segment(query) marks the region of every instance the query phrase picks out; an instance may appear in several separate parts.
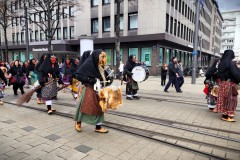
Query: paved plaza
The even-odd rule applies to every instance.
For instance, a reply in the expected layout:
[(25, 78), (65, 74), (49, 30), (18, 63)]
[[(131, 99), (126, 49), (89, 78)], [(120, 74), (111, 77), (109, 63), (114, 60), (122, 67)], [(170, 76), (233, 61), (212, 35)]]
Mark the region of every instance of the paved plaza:
[[(39, 111), (47, 108), (45, 105), (40, 105), (36, 104), (36, 95), (34, 94), (31, 101), (25, 104), (26, 108), (14, 105), (18, 99), (13, 94), (12, 88), (7, 87), (6, 91), (5, 104), (0, 107), (0, 160), (10, 159), (15, 160), (22, 159), (27, 160), (32, 160), (36, 159), (40, 160), (76, 160), (80, 159), (87, 160), (160, 160), (199, 160), (210, 159), (208, 157), (177, 147), (135, 135), (110, 128), (108, 134), (102, 134), (94, 132), (95, 126), (86, 124), (82, 124), (82, 132), (77, 132), (74, 128), (74, 122), (72, 118), (65, 117), (58, 115), (53, 115), (49, 116), (47, 112)], [(192, 86), (190, 77), (185, 78), (185, 83), (182, 88), (183, 93), (176, 93), (174, 86), (169, 88), (169, 93), (163, 92), (163, 88), (160, 84), (160, 77), (149, 77), (148, 80), (139, 84), (140, 90), (139, 92), (140, 100), (126, 100), (123, 92), (124, 105), (116, 111), (141, 115), (149, 117), (157, 118), (207, 127), (211, 127), (236, 132), (240, 132), (240, 114), (239, 107), (236, 113), (236, 123), (225, 122), (220, 119), (220, 114), (208, 112), (205, 96), (203, 93), (203, 77), (198, 78), (196, 84)], [(126, 118), (106, 113), (105, 116), (105, 121), (157, 132), (209, 143), (216, 145), (232, 148), (236, 150), (240, 150), (240, 143), (232, 141), (177, 129), (137, 120), (136, 119)], [(56, 108), (58, 113), (64, 113), (70, 115), (74, 115), (76, 110), (76, 102), (69, 91), (66, 92), (60, 91), (58, 95), (58, 100), (52, 105)], [(176, 144), (181, 142), (181, 145), (202, 151), (228, 159), (240, 160), (240, 152), (232, 152), (215, 148), (207, 147), (197, 144), (179, 141)], [(205, 129), (206, 132), (238, 140), (240, 139), (240, 135), (218, 131), (213, 131)], [(120, 81), (115, 80), (113, 85), (120, 85)], [(123, 91), (125, 91), (125, 84), (121, 85)], [(169, 137), (165, 141), (173, 141)], [(31, 109), (26, 107), (30, 107), (38, 110)]]

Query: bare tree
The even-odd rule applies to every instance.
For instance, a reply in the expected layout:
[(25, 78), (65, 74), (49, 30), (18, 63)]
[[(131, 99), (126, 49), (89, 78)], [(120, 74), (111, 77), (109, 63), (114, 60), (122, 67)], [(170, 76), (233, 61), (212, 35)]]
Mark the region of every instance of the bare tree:
[(8, 61), (8, 47), (9, 49), (8, 45), (7, 32), (7, 28), (12, 24), (11, 21), (14, 16), (13, 12), (11, 10), (11, 3), (8, 3), (8, 0), (0, 0), (0, 25), (4, 32), (3, 34), (4, 34), (5, 50), (3, 53), (3, 59), (4, 61)]
[[(116, 13), (117, 11), (116, 20), (116, 25), (115, 32), (116, 38), (115, 42), (116, 56), (116, 67), (117, 75), (119, 75), (119, 70), (118, 70), (120, 63), (120, 15), (121, 3), (124, 1), (122, 0), (116, 0), (117, 5), (117, 9)], [(132, 2), (136, 2), (139, 0), (129, 0), (132, 4)]]
[(55, 33), (59, 25), (61, 18), (62, 17), (69, 16), (69, 9), (64, 7), (71, 6), (72, 8), (73, 6), (75, 11), (78, 10), (79, 4), (76, 0), (25, 0), (28, 4), (29, 5), (27, 14), (28, 14), (27, 18), (33, 23), (37, 25), (47, 38), (48, 44), (48, 50), (51, 54), (52, 53), (51, 44), (52, 41)]

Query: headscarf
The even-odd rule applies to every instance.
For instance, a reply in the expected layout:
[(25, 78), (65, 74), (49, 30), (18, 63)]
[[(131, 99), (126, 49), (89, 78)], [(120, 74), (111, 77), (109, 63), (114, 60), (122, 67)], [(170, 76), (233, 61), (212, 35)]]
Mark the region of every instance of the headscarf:
[(94, 50), (90, 56), (89, 54), (89, 56), (85, 61), (80, 67), (77, 71), (78, 74), (93, 78), (99, 78), (100, 80), (101, 76), (98, 66), (99, 60), (99, 56), (103, 50), (99, 49), (98, 50)]
[(124, 68), (124, 70), (132, 71), (132, 70), (136, 65), (136, 63), (132, 61), (132, 59), (134, 56), (135, 55), (130, 55), (128, 58), (128, 60)]
[(44, 58), (46, 54), (44, 54), (40, 57), (39, 61), (35, 67), (35, 70), (38, 70), (42, 63), (43, 63), (44, 59)]
[(89, 56), (91, 52), (90, 50), (86, 51), (85, 51), (81, 57), (80, 62), (79, 60), (78, 68), (82, 67), (81, 66)]
[(33, 60), (34, 60), (36, 59), (31, 59), (28, 66), (28, 71), (31, 72), (29, 71), (34, 71), (35, 67), (35, 64), (33, 64)]
[(57, 62), (53, 63), (52, 63), (51, 59), (53, 59), (53, 56), (56, 57), (53, 55), (48, 54), (46, 58), (43, 62), (39, 68), (39, 71), (43, 73), (44, 75), (48, 75), (46, 74), (50, 73), (52, 74), (54, 78), (58, 77), (59, 73), (60, 73), (59, 66)]
[(222, 54), (222, 59), (221, 57), (220, 62), (218, 68), (218, 74), (220, 74), (224, 72), (228, 69), (229, 69), (229, 67), (232, 62), (232, 61), (235, 57), (233, 50), (225, 50), (223, 56)]

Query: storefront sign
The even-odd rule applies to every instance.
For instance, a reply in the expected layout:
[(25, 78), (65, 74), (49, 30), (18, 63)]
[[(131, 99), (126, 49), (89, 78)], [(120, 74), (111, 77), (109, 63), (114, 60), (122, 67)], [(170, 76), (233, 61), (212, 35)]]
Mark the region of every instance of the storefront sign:
[(32, 48), (32, 51), (35, 52), (39, 52), (48, 51), (48, 48)]

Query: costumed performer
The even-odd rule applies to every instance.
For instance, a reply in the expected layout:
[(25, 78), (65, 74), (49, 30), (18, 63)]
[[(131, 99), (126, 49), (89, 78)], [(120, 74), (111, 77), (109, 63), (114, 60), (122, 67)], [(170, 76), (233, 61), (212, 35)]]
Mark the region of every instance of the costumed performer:
[[(46, 54), (43, 54), (40, 58), (38, 62), (35, 67), (35, 72), (38, 76), (39, 69), (44, 60), (47, 56)], [(37, 93), (37, 104), (41, 104), (45, 103), (43, 99), (42, 101), (42, 96), (41, 92), (42, 88), (40, 88), (36, 91)]]
[(104, 121), (104, 114), (99, 104), (100, 99), (98, 94), (94, 89), (94, 84), (98, 81), (95, 79), (100, 79), (100, 81), (106, 81), (104, 70), (104, 66), (106, 63), (106, 54), (103, 50), (99, 49), (98, 50), (94, 50), (92, 53), (85, 61), (80, 67), (77, 71), (76, 76), (77, 79), (83, 83), (84, 87), (83, 87), (79, 102), (76, 113), (75, 118), (76, 123), (75, 125), (75, 129), (80, 132), (81, 130), (81, 122), (83, 122), (96, 125), (95, 132), (103, 133), (107, 133), (109, 131), (101, 126), (103, 121)]
[(76, 77), (76, 72), (78, 68), (79, 60), (79, 58), (77, 57), (75, 58), (73, 63), (71, 63), (70, 68), (71, 74), (70, 78), (70, 82), (72, 90), (71, 89), (74, 98), (77, 99), (78, 97), (78, 88), (79, 82), (76, 78), (75, 75)]
[(50, 116), (55, 110), (56, 109), (52, 109), (52, 101), (57, 95), (57, 90), (58, 92), (57, 85), (57, 78), (59, 84), (63, 84), (60, 74), (59, 66), (54, 55), (50, 55), (49, 53), (41, 65), (38, 71), (38, 81), (42, 88), (42, 99), (45, 100), (45, 103), (47, 107), (48, 113)]
[(137, 82), (133, 80), (132, 75), (133, 75), (132, 71), (135, 66), (139, 65), (141, 64), (136, 63), (136, 57), (134, 55), (130, 55), (128, 58), (128, 60), (124, 68), (124, 76), (127, 76), (126, 81), (127, 82), (126, 87), (126, 93), (127, 97), (126, 98), (127, 100), (140, 99), (140, 98), (137, 93), (137, 92), (139, 89), (138, 84)]

